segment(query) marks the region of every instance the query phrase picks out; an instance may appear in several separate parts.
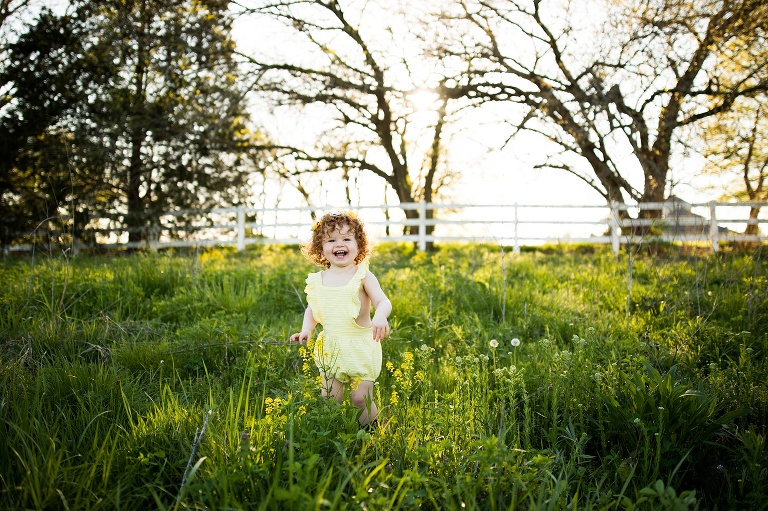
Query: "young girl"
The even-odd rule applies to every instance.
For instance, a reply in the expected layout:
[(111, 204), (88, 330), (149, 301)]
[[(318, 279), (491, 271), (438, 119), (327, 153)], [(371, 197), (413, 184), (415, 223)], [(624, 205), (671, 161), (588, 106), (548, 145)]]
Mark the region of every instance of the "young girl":
[[(390, 335), (388, 319), (392, 306), (376, 278), (368, 269), (367, 257), (371, 251), (362, 221), (353, 212), (330, 212), (314, 225), (312, 238), (303, 248), (304, 253), (310, 260), (326, 269), (309, 275), (306, 280), (307, 307), (305, 311), (301, 332), (290, 336), (292, 342), (307, 342), (318, 323), (324, 326), (314, 345), (314, 359), (323, 380), (322, 395), (342, 401), (346, 383), (351, 387), (350, 401), (361, 413), (358, 421), (361, 426), (369, 426), (377, 417), (378, 411), (373, 399), (374, 383), (381, 371), (382, 356), (381, 341)], [(372, 305), (376, 312), (371, 319)]]

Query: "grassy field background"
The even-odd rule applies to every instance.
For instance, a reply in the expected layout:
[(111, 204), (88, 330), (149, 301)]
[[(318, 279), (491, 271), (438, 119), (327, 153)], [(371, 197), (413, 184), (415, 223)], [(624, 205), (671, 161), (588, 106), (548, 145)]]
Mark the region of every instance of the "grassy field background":
[(528, 509), (533, 510), (768, 509), (768, 451), (765, 446), (768, 411), (768, 254), (764, 248), (699, 255), (668, 245), (650, 256), (648, 246), (614, 256), (607, 247), (544, 247), (514, 255), (489, 245), (442, 246), (434, 253), (420, 253), (405, 245), (379, 245), (370, 264), (393, 304), (392, 337), (383, 344), (386, 366), (376, 387), (382, 427), (370, 434), (357, 428), (354, 409), (320, 399), (317, 373), (305, 349), (278, 344), (300, 328), (306, 274), (314, 269), (294, 247), (258, 246), (239, 253), (224, 248), (189, 254), (135, 254), (128, 256), (40, 256), (4, 260), (0, 269), (0, 509)]

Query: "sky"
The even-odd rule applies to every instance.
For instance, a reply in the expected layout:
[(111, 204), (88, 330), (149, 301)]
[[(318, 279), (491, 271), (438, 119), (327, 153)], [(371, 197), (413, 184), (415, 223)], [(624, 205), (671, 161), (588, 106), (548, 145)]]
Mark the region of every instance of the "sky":
[[(476, 118), (448, 142), (451, 148), (449, 164), (459, 177), (447, 188), (439, 202), (470, 205), (496, 205), (500, 207), (474, 210), (465, 209), (461, 214), (464, 218), (496, 220), (507, 215), (514, 205), (538, 205), (557, 206), (580, 205), (592, 207), (605, 206), (605, 199), (584, 181), (565, 171), (535, 168), (545, 162), (546, 146), (537, 135), (522, 133), (504, 145), (507, 134), (497, 125), (490, 124), (484, 118)], [(675, 155), (671, 161), (667, 195), (674, 195), (690, 203), (704, 204), (720, 198), (724, 187), (711, 177), (703, 174), (704, 160), (699, 154)], [(245, 18), (236, 23), (233, 32), (238, 49), (246, 53), (265, 50), (289, 53), (296, 51), (288, 34), (276, 35), (254, 24), (254, 20)], [(363, 174), (354, 177), (352, 207), (383, 204), (385, 186), (383, 180), (372, 175)], [(286, 112), (258, 112), (257, 117), (269, 131), (273, 130), (278, 137), (288, 132), (292, 134), (313, 122), (304, 118), (284, 123)], [(319, 208), (346, 206), (345, 185), (325, 177), (313, 184), (321, 190)], [(607, 210), (592, 209), (584, 211), (538, 208), (529, 213), (543, 220), (566, 217), (588, 220), (606, 219)], [(605, 226), (539, 226), (531, 229), (553, 236), (585, 237), (602, 234)], [(267, 200), (286, 205), (305, 205), (297, 191), (282, 183), (270, 182), (266, 187)], [(615, 162), (626, 169), (623, 176), (641, 190), (643, 175), (637, 168), (637, 159), (628, 150), (624, 160), (614, 158)], [(509, 226), (488, 225), (475, 234), (508, 237)], [(375, 215), (367, 210), (362, 215), (379, 222), (384, 214)], [(407, 38), (396, 39), (401, 51), (407, 46)], [(386, 202), (394, 205), (397, 201), (391, 189)], [(707, 217), (709, 209), (702, 208), (694, 211)], [(364, 5), (380, 8), (382, 4), (367, 1)], [(598, 19), (597, 13), (591, 9), (588, 16)], [(395, 24), (390, 18), (382, 16), (386, 23)], [(441, 216), (451, 216), (446, 211)]]
[[(442, 203), (511, 206), (515, 204), (536, 205), (575, 205), (600, 206), (605, 204), (603, 197), (580, 179), (564, 171), (534, 168), (544, 161), (544, 146), (535, 135), (523, 133), (500, 149), (489, 151), (487, 146), (501, 147), (506, 136), (497, 125), (490, 125), (481, 118), (475, 120), (450, 141), (451, 150), (450, 165), (461, 177), (446, 190)], [(253, 19), (244, 19), (235, 24), (234, 36), (239, 50), (248, 53), (269, 48), (279, 52), (291, 52), (290, 39), (283, 35), (268, 34), (264, 28), (255, 26)], [(670, 181), (675, 183), (672, 193), (690, 202), (704, 202), (716, 198), (699, 191), (697, 181), (702, 162), (693, 157), (675, 163)], [(383, 181), (375, 176), (363, 174), (355, 179), (354, 186), (357, 191), (352, 206), (382, 204), (385, 187)], [(286, 112), (258, 112), (255, 117), (278, 137), (310, 124), (305, 117), (286, 122)], [(321, 188), (322, 206), (346, 206), (345, 187), (325, 177), (314, 184)], [(267, 201), (279, 201), (284, 205), (304, 204), (299, 194), (289, 186), (272, 182), (267, 184)], [(558, 226), (549, 230), (577, 237), (601, 233), (605, 228), (592, 226)], [(486, 211), (473, 211), (471, 216), (491, 219), (505, 213), (490, 209)], [(495, 235), (500, 226), (486, 226), (485, 234)], [(638, 174), (634, 177), (637, 187), (642, 188), (642, 176)], [(590, 216), (597, 220), (606, 213), (592, 211)], [(562, 210), (551, 210), (550, 216), (564, 215)], [(547, 216), (547, 210), (537, 209), (537, 216)], [(388, 203), (397, 203), (396, 199), (391, 192)], [(633, 165), (633, 159), (628, 155), (626, 164)]]
[[(490, 139), (500, 146), (506, 136), (499, 127), (484, 126), (482, 119), (450, 141), (451, 153), (449, 165), (463, 176), (447, 192), (447, 198), (453, 202), (505, 204), (523, 203), (534, 204), (604, 204), (604, 199), (595, 190), (581, 180), (566, 172), (553, 170), (538, 170), (533, 168), (544, 161), (544, 146), (535, 136), (523, 134), (500, 150), (489, 152), (485, 146)], [(277, 52), (291, 52), (291, 39), (285, 34), (275, 35), (258, 26), (252, 17), (239, 20), (234, 27), (234, 36), (239, 49), (247, 54), (268, 48)], [(689, 157), (686, 161), (675, 162), (671, 181), (676, 184), (671, 192), (691, 202), (706, 201), (714, 198), (695, 189), (702, 161)], [(359, 200), (369, 204), (382, 202), (383, 183), (380, 179), (361, 176), (358, 184), (361, 194)], [(279, 138), (287, 130), (301, 129), (304, 119), (279, 125), (285, 111), (273, 116), (257, 113), (257, 118)], [(322, 193), (332, 203), (345, 200), (343, 187), (336, 186)], [(638, 188), (642, 188), (642, 176), (638, 174), (634, 179)], [(284, 190), (284, 197), (291, 196), (290, 191)], [(627, 157), (630, 166), (632, 158)]]

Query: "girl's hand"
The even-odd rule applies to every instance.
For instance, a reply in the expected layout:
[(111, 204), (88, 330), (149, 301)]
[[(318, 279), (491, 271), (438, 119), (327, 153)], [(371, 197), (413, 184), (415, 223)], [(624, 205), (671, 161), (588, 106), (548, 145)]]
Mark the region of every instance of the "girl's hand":
[(372, 330), (373, 338), (376, 342), (380, 342), (386, 338), (390, 335), (390, 328), (388, 322), (386, 318), (382, 320), (377, 318), (375, 314), (372, 320)]
[(293, 342), (297, 342), (297, 341), (301, 344), (306, 344), (306, 343), (309, 339), (311, 335), (311, 331), (303, 331), (299, 333), (296, 333), (290, 336), (290, 341)]

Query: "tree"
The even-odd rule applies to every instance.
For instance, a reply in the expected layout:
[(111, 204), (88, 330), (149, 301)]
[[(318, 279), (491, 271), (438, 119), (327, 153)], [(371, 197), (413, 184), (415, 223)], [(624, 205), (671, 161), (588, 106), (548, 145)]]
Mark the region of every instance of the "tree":
[[(725, 115), (715, 118), (706, 128), (704, 135), (706, 144), (704, 154), (707, 158), (707, 171), (720, 177), (726, 188), (726, 197), (755, 202), (768, 201), (768, 128), (768, 113), (765, 106), (765, 97), (740, 103)], [(748, 235), (759, 235), (759, 224), (750, 222), (744, 232)], [(752, 221), (757, 220), (760, 210), (760, 206), (751, 206), (749, 216)]]
[(67, 190), (74, 190), (73, 182), (77, 179), (69, 177), (67, 154), (71, 151), (72, 137), (53, 129), (66, 111), (84, 99), (81, 90), (71, 85), (71, 77), (85, 74), (73, 56), (82, 52), (77, 33), (64, 18), (58, 18), (45, 9), (32, 26), (7, 48), (9, 57), (2, 71), (2, 82), (8, 90), (0, 115), (0, 217), (3, 245), (30, 233), (42, 222), (59, 217), (60, 207), (72, 198)]
[[(729, 110), (740, 97), (754, 97), (766, 90), (765, 60), (752, 60), (736, 76), (713, 64), (764, 44), (768, 8), (763, 0), (714, 1), (656, 0), (623, 0), (584, 2), (532, 0), (456, 0), (441, 18), (454, 37), (444, 40), (439, 50), (470, 65), (454, 90), (482, 102), (508, 103), (519, 107), (519, 116), (508, 121), (515, 130), (528, 130), (541, 135), (557, 147), (540, 166), (568, 171), (588, 183), (609, 202), (623, 203), (629, 200), (644, 203), (664, 201), (670, 170), (670, 162), (676, 148), (680, 148), (685, 128)], [(648, 216), (658, 215), (661, 211), (645, 211)], [(604, 20), (598, 15), (605, 10), (609, 13)]]
[[(707, 160), (705, 169), (708, 173), (716, 175), (725, 187), (726, 197), (755, 202), (768, 201), (768, 188), (765, 183), (768, 178), (768, 113), (765, 106), (768, 95), (761, 94), (755, 97), (740, 98), (729, 111), (711, 119), (703, 127), (704, 148), (703, 153)], [(718, 67), (730, 70), (730, 75), (737, 79), (751, 72), (752, 62), (757, 61), (765, 62), (768, 57), (765, 44), (758, 47), (741, 44), (733, 44), (729, 46), (728, 58), (718, 62)], [(759, 226), (756, 222), (747, 225), (745, 235), (759, 235)], [(751, 205), (749, 217), (753, 222), (758, 218), (760, 207)], [(764, 67), (761, 71), (763, 78), (768, 72), (768, 67)]]
[[(30, 0), (0, 0), (0, 112), (8, 104), (11, 99), (9, 92), (9, 83), (3, 78), (9, 59), (9, 49), (10, 41), (14, 39), (14, 33), (16, 29), (13, 27), (14, 23), (21, 14), (25, 13), (30, 4)], [(0, 190), (8, 189), (9, 185), (2, 177), (5, 173), (0, 173)], [(7, 144), (0, 141), (0, 151), (2, 151), (2, 146)], [(0, 203), (0, 213), (2, 213), (2, 203)]]
[[(432, 201), (451, 175), (445, 156), (446, 129), (460, 105), (452, 103), (455, 98), (430, 96), (429, 122), (419, 122), (412, 102), (417, 92), (439, 89), (439, 84), (419, 53), (420, 42), (410, 28), (417, 30), (402, 13), (393, 12), (394, 6), (378, 6), (371, 2), (351, 1), (344, 5), (335, 0), (314, 0), (302, 2), (281, 0), (260, 3), (245, 12), (263, 24), (269, 19), (276, 21), (281, 30), (272, 39), (284, 38), (288, 47), (273, 45), (260, 53), (246, 56), (261, 76), (254, 92), (292, 120), (303, 111), (311, 114), (303, 130), (291, 129), (289, 135), (264, 148), (274, 151), (276, 168), (279, 174), (292, 181), (309, 202), (313, 194), (311, 187), (303, 183), (310, 176), (339, 170), (343, 176), (361, 172), (380, 177), (394, 192), (400, 202)], [(316, 137), (305, 135), (313, 126), (317, 129)], [(407, 218), (415, 218), (419, 212), (406, 210)]]
[[(131, 242), (146, 239), (149, 227), (163, 211), (237, 203), (246, 195), (247, 179), (257, 158), (251, 143), (257, 135), (249, 131), (244, 86), (239, 80), (234, 45), (230, 37), (232, 17), (225, 0), (205, 0), (117, 1), (98, 2), (74, 1), (69, 11), (60, 17), (44, 9), (34, 26), (13, 46), (13, 64), (6, 74), (14, 85), (13, 101), (0, 118), (0, 130), (20, 148), (15, 154), (13, 147), (1, 155), (0, 168), (17, 177), (39, 173), (81, 175), (76, 181), (93, 185), (76, 190), (71, 186), (58, 198), (69, 197), (87, 218), (89, 210), (121, 214)], [(45, 156), (47, 150), (34, 147), (33, 141), (65, 141), (69, 150), (65, 169), (53, 161), (31, 173), (20, 168), (25, 151)], [(19, 203), (18, 192), (4, 193), (4, 201)]]
[[(1, 74), (8, 60), (8, 47), (10, 43), (15, 37), (14, 35), (17, 30), (17, 26), (21, 23), (20, 19), (31, 8), (32, 0), (0, 0), (0, 72)], [(0, 81), (0, 108), (3, 108), (9, 100), (5, 90), (8, 84)]]
[(4, 27), (8, 21), (18, 15), (30, 6), (32, 0), (0, 0), (0, 27)]

